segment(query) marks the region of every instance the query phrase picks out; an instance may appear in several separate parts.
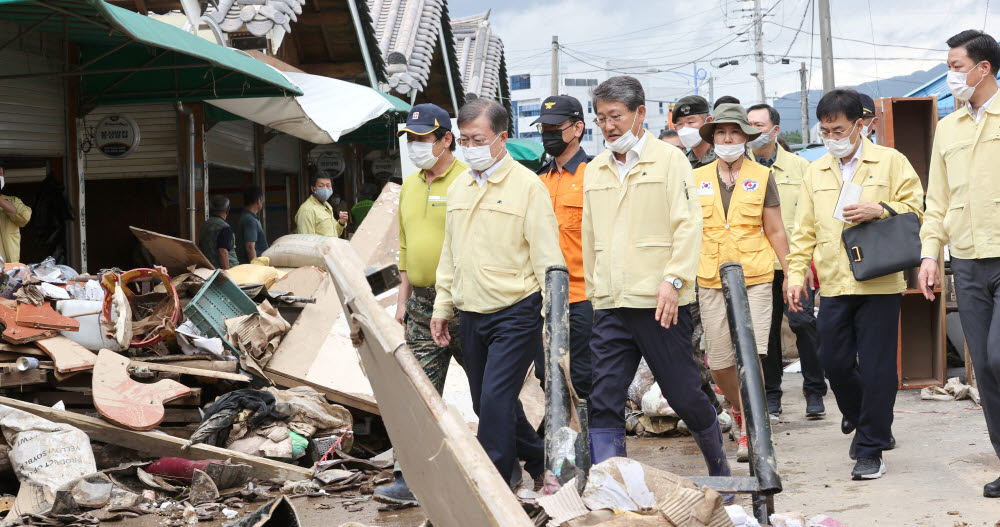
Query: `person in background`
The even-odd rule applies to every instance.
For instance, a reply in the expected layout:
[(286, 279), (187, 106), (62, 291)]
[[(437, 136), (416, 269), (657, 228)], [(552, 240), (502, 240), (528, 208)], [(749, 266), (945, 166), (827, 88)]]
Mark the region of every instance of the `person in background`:
[(615, 76), (601, 83), (592, 92), (597, 124), (608, 148), (587, 165), (584, 178), (584, 201), (582, 227), (583, 264), (587, 295), (596, 311), (591, 341), (594, 374), (591, 398), (590, 444), (594, 465), (612, 457), (626, 455), (624, 410), (627, 390), (643, 357), (671, 408), (683, 419), (702, 453), (711, 476), (727, 476), (731, 474), (715, 409), (700, 388), (698, 370), (691, 353), (692, 322), (688, 305), (695, 302), (694, 285), (701, 234), (701, 221), (690, 164), (681, 151), (656, 139), (642, 127), (646, 112), (644, 89), (637, 79), (628, 76)]
[(240, 261), (250, 263), (268, 249), (269, 245), (259, 216), (264, 207), (265, 196), (261, 188), (255, 185), (251, 185), (244, 190), (244, 209), (238, 225), (236, 240), (237, 250)]
[[(0, 194), (0, 208), (3, 212), (0, 216), (0, 255), (6, 263), (20, 262), (20, 251), (21, 235), (20, 230), (31, 220), (32, 209), (23, 203), (19, 198), (5, 194)], [(0, 166), (0, 191), (4, 190), (5, 184), (4, 169)]]
[(333, 193), (330, 175), (318, 170), (312, 178), (311, 185), (312, 194), (300, 207), (295, 216), (297, 234), (315, 234), (333, 237), (340, 237), (344, 231), (348, 218), (348, 212), (339, 212), (336, 220), (334, 215), (333, 208), (328, 201)]
[(714, 102), (713, 107), (713, 112), (722, 104), (741, 104), (740, 100), (733, 96), (725, 95), (720, 97)]
[(694, 95), (681, 98), (675, 105), (672, 116), (672, 120), (681, 142), (686, 151), (687, 157), (693, 169), (712, 163), (717, 158), (711, 144), (703, 140), (698, 131), (703, 125), (713, 120), (709, 115), (709, 106), (707, 100), (700, 96)]
[(877, 124), (879, 119), (876, 114), (874, 99), (867, 94), (859, 93), (862, 103), (863, 108), (862, 127), (862, 134), (870, 141), (875, 142), (875, 133)]
[(515, 489), (520, 485), (522, 473), (517, 457), (522, 459), (538, 490), (541, 486), (544, 469), (544, 445), (526, 417), (518, 399), (525, 377), (535, 357), (542, 353), (542, 292), (548, 267), (566, 265), (559, 248), (558, 225), (545, 184), (535, 174), (514, 160), (506, 150), (509, 114), (498, 102), (478, 97), (461, 108), (458, 117), (463, 155), (470, 167), (448, 189), (444, 241), (436, 276), (436, 295), (430, 327), (435, 343), (443, 348), (451, 345), (449, 322), (458, 310), (460, 321), (460, 338), (474, 409), (479, 418), (478, 440), (502, 477)]
[[(851, 475), (854, 480), (879, 479), (887, 471), (882, 453), (895, 447), (892, 435), (893, 409), (897, 388), (897, 351), (901, 292), (906, 288), (902, 272), (860, 282), (854, 279), (841, 238), (845, 229), (857, 224), (889, 217), (889, 208), (900, 214), (913, 212), (922, 217), (923, 190), (918, 176), (905, 156), (896, 150), (872, 144), (862, 134), (863, 105), (856, 91), (839, 89), (825, 93), (816, 109), (822, 139), (829, 153), (810, 164), (799, 194), (787, 276), (790, 311), (801, 311), (809, 293), (805, 283), (807, 271), (814, 260), (822, 298), (817, 324), (821, 344), (820, 360), (843, 417), (841, 428), (846, 435), (856, 430), (848, 455), (857, 461)], [(835, 216), (841, 191), (847, 181), (863, 187), (860, 202), (843, 207), (843, 221)]]
[(354, 205), (351, 209), (351, 218), (356, 229), (361, 225), (364, 219), (374, 204), (374, 200), (378, 197), (378, 187), (374, 184), (369, 182), (362, 185), (360, 194), (363, 199)]
[[(776, 256), (772, 295), (772, 316), (767, 354), (762, 362), (769, 415), (776, 421), (782, 412), (781, 400), (782, 394), (781, 383), (783, 372), (781, 331), (783, 317), (788, 316), (789, 326), (795, 335), (802, 373), (807, 417), (818, 418), (826, 414), (823, 399), (828, 392), (818, 354), (819, 343), (817, 325), (813, 307), (812, 272), (807, 270), (806, 284), (809, 296), (803, 299), (803, 311), (788, 311), (785, 293), (782, 289), (785, 273)], [(766, 104), (750, 106), (747, 113), (750, 124), (762, 134), (748, 144), (755, 159), (760, 165), (771, 169), (772, 178), (776, 183), (780, 199), (781, 215), (787, 238), (791, 237), (794, 227), (797, 200), (803, 178), (808, 170), (809, 162), (801, 157), (790, 153), (778, 146), (777, 139), (780, 133), (780, 116), (776, 109)]]
[[(955, 289), (961, 321), (975, 373), (990, 441), (996, 455), (1000, 457), (1000, 322), (1000, 247), (997, 236), (998, 229), (996, 192), (1000, 185), (1000, 174), (997, 170), (1000, 154), (996, 149), (996, 130), (1000, 129), (1000, 103), (996, 78), (1000, 64), (1000, 46), (993, 37), (979, 30), (966, 30), (946, 40), (949, 47), (947, 83), (956, 101), (955, 111), (937, 123), (931, 154), (926, 210), (922, 230), (922, 262), (918, 278), (920, 289), (928, 300), (934, 300), (936, 287), (943, 287), (939, 260), (944, 244), (949, 245)], [(989, 498), (1000, 498), (1000, 478), (983, 486), (983, 496)]]
[(661, 133), (659, 137), (660, 140), (672, 145), (686, 152), (686, 150), (680, 140), (677, 130), (673, 129), (664, 129)]
[(226, 270), (238, 265), (238, 260), (235, 251), (235, 243), (234, 234), (231, 227), (226, 221), (230, 208), (230, 200), (226, 197), (221, 195), (211, 196), (209, 203), (210, 216), (200, 229), (198, 241), (199, 248), (213, 266), (217, 268)]
[[(449, 114), (434, 104), (419, 104), (412, 108), (399, 135), (406, 134), (408, 157), (419, 170), (404, 180), (399, 197), (399, 266), (400, 282), (395, 319), (405, 327), (406, 343), (438, 392), (442, 394), (450, 362), (453, 357), (464, 368), (464, 361), (459, 344), (459, 316), (453, 317), (448, 328), (451, 339), (448, 346), (438, 346), (432, 337), (430, 325), (436, 294), (435, 290), (436, 274), (444, 241), (448, 190), (460, 175), (468, 169), (468, 165), (456, 159), (453, 153), (456, 145)], [(394, 482), (374, 489), (374, 500), (399, 506), (413, 506), (418, 504), (396, 462)]]
[[(734, 425), (732, 434), (738, 437), (737, 462), (749, 461), (749, 454), (734, 344), (731, 337), (719, 266), (734, 261), (742, 264), (758, 355), (766, 355), (771, 319), (772, 287), (783, 289), (784, 283), (774, 286), (774, 259), (776, 254), (781, 268), (785, 269), (788, 246), (781, 215), (779, 192), (769, 169), (746, 157), (747, 141), (756, 139), (762, 133), (749, 124), (745, 110), (739, 104), (725, 103), (717, 108), (714, 120), (699, 129), (703, 138), (714, 145), (718, 160), (693, 172), (703, 219), (703, 236), (697, 275), (699, 288), (698, 299), (705, 332), (706, 352), (712, 376), (733, 408)], [(745, 364), (745, 368), (760, 368), (756, 364)]]
[[(546, 153), (551, 157), (537, 172), (547, 187), (559, 226), (560, 246), (569, 272), (570, 368), (571, 382), (580, 399), (589, 399), (592, 383), (592, 375), (590, 341), (594, 317), (592, 305), (587, 299), (583, 270), (581, 230), (585, 168), (591, 159), (581, 147), (580, 142), (586, 128), (583, 118), (583, 107), (578, 99), (566, 95), (547, 97), (542, 104), (539, 117), (532, 123), (538, 125)], [(544, 354), (536, 358), (536, 376), (544, 382), (545, 369)]]

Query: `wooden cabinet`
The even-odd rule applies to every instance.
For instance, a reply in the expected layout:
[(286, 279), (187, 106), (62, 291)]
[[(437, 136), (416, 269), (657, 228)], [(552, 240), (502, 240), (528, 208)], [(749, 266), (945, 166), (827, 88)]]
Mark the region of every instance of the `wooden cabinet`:
[[(898, 385), (899, 389), (917, 389), (932, 385), (944, 385), (946, 372), (946, 360), (945, 301), (939, 288), (934, 302), (927, 301), (917, 287), (917, 269), (905, 272), (907, 287), (903, 294), (898, 332), (897, 361)], [(885, 98), (875, 100), (877, 120), (876, 139), (879, 144), (897, 149), (906, 156), (919, 176), (926, 194), (933, 137), (937, 122), (937, 97), (921, 97), (917, 98)], [(943, 283), (943, 265), (942, 274), (937, 283)], [(943, 255), (939, 255), (939, 262), (943, 260)]]

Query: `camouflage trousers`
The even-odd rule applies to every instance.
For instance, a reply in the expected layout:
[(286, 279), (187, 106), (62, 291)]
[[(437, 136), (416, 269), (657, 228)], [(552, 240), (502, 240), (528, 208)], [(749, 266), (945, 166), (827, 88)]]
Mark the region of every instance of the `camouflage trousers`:
[(433, 340), (429, 326), (432, 315), (436, 293), (433, 287), (415, 287), (413, 295), (408, 299), (406, 306), (406, 343), (439, 393), (443, 392), (447, 372), (452, 356), (464, 369), (464, 361), (459, 342), (459, 317), (457, 311), (449, 324), (451, 343), (446, 347), (439, 347)]
[(704, 331), (700, 316), (699, 303), (696, 301), (689, 305), (689, 307), (692, 317), (693, 327), (692, 337), (693, 357), (698, 366), (701, 378), (702, 387), (702, 391), (706, 394), (718, 413), (722, 412), (722, 406), (712, 386), (713, 379), (705, 360), (705, 352), (701, 346), (701, 341)]

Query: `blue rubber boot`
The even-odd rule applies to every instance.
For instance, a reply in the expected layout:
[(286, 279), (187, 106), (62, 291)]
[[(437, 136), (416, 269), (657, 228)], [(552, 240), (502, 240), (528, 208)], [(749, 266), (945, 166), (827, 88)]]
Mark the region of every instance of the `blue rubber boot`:
[[(727, 477), (731, 476), (731, 471), (725, 451), (720, 427), (717, 418), (714, 423), (710, 427), (705, 430), (697, 432), (692, 430), (691, 433), (702, 452), (708, 468), (709, 476), (723, 476)], [(723, 494), (724, 503), (728, 505), (733, 503), (735, 498), (735, 494)]]
[(589, 433), (591, 448), (591, 454), (592, 464), (595, 465), (603, 461), (612, 457), (626, 457), (625, 430), (622, 428), (590, 428)]

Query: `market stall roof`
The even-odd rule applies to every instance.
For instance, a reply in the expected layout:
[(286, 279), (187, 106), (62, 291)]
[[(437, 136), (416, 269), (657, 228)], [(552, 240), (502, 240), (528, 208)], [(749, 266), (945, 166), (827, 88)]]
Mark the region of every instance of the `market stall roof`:
[(302, 96), (301, 91), (277, 71), (240, 51), (220, 46), (162, 22), (98, 0), (0, 0), (0, 19), (24, 26), (17, 34), (0, 41), (0, 49), (33, 31), (44, 31), (56, 34), (65, 40), (79, 44), (81, 59), (68, 70), (10, 75), (0, 74), (0, 80), (27, 77), (81, 77), (82, 100), (85, 105), (134, 103), (256, 97)]
[(322, 144), (337, 142), (343, 135), (359, 128), (366, 123), (387, 112), (395, 109), (385, 95), (369, 87), (326, 77), (294, 72), (280, 73), (304, 91), (303, 96), (279, 98), (274, 97), (210, 100), (206, 102), (232, 113), (282, 132), (313, 143)]
[(527, 139), (512, 138), (507, 140), (507, 148), (510, 154), (515, 160), (520, 162), (525, 166), (533, 170), (539, 169), (543, 162), (545, 155), (543, 144), (533, 140)]

